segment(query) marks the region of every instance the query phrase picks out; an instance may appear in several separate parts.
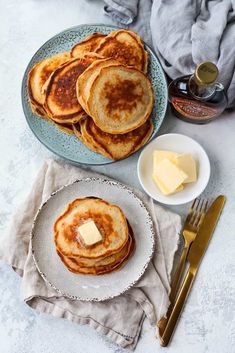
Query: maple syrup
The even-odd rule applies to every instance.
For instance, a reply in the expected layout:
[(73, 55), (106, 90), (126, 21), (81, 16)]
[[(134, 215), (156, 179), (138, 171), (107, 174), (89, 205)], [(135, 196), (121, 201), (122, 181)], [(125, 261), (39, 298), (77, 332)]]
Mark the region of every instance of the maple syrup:
[(217, 66), (210, 62), (203, 62), (197, 66), (194, 74), (180, 77), (172, 81), (169, 86), (169, 99), (173, 113), (179, 118), (188, 122), (201, 124), (206, 123), (221, 115), (227, 105), (227, 97), (223, 85), (216, 81), (219, 72)]

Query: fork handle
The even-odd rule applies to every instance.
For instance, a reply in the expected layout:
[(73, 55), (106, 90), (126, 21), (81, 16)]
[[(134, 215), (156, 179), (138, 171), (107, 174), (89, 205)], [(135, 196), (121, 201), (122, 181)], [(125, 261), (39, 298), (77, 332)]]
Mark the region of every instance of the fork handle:
[(183, 250), (177, 268), (173, 277), (170, 295), (169, 298), (171, 303), (173, 304), (177, 295), (177, 294), (179, 287), (180, 281), (182, 277), (184, 270), (187, 257), (189, 251), (189, 247), (188, 245), (183, 248)]
[(182, 286), (178, 297), (174, 306), (171, 314), (168, 321), (167, 325), (163, 334), (160, 338), (160, 342), (161, 346), (167, 346), (169, 342), (173, 332), (176, 324), (189, 293), (196, 275), (196, 273), (193, 273), (189, 268)]
[(168, 309), (166, 316), (161, 318), (157, 324), (158, 328), (159, 328), (159, 336), (161, 337), (163, 334), (172, 311), (175, 299), (179, 288), (180, 280), (181, 280), (186, 261), (189, 249), (189, 246), (185, 246), (183, 249), (177, 268), (173, 277), (172, 286), (169, 298), (171, 303)]

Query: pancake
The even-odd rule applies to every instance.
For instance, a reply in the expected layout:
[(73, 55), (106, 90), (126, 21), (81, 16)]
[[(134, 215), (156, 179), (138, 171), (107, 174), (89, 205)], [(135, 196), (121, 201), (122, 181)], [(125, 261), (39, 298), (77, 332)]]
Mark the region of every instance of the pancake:
[(85, 267), (87, 268), (96, 266), (111, 266), (115, 264), (119, 261), (120, 261), (128, 254), (130, 245), (131, 243), (131, 239), (129, 236), (128, 240), (122, 249), (116, 253), (106, 257), (100, 259), (96, 259), (76, 258), (70, 258), (68, 259), (73, 259), (73, 261), (77, 263), (79, 267)]
[(61, 131), (68, 134), (73, 135), (74, 133), (73, 126), (70, 124), (59, 124), (54, 122), (55, 126)]
[(75, 57), (74, 58), (89, 52), (94, 52), (100, 43), (101, 41), (106, 35), (101, 33), (94, 32), (94, 33), (85, 38), (83, 41), (74, 45), (70, 52), (71, 53), (71, 57)]
[[(99, 146), (95, 144), (95, 141), (87, 134), (85, 133), (84, 135), (84, 130), (83, 128), (83, 134), (81, 130), (82, 125), (84, 128), (84, 123), (87, 118), (86, 116), (85, 118), (80, 120), (78, 123), (74, 124), (73, 125), (73, 131), (76, 137), (86, 146), (91, 150), (94, 152), (99, 153)], [(105, 157), (109, 158), (109, 155), (105, 155), (104, 153)]]
[(52, 57), (47, 58), (40, 62), (36, 63), (30, 71), (28, 75), (28, 91), (32, 109), (35, 113), (42, 116), (46, 115), (43, 105), (45, 100), (45, 96), (42, 90), (43, 86), (53, 71), (61, 65), (70, 59), (70, 52), (63, 52), (65, 53), (60, 53)]
[(31, 104), (32, 110), (34, 113), (41, 116), (46, 120), (53, 124), (58, 129), (64, 133), (66, 133), (72, 135), (74, 134), (74, 130), (72, 124), (59, 124), (52, 120), (46, 115), (41, 114), (40, 110), (39, 109), (35, 107)]
[(153, 125), (151, 119), (149, 119), (142, 125), (138, 128), (132, 131), (125, 134), (111, 134), (104, 132), (98, 128), (90, 117), (80, 122), (80, 127), (74, 126), (74, 132), (77, 137), (76, 128), (80, 129), (80, 133), (84, 141), (88, 148), (92, 147), (91, 149), (111, 159), (115, 160), (119, 160), (128, 156), (136, 151), (144, 145), (149, 139), (153, 131)]
[(154, 100), (152, 87), (148, 78), (140, 71), (136, 69), (127, 67), (123, 65), (113, 66), (103, 67), (95, 78), (91, 86), (90, 92), (87, 103), (89, 114), (93, 119), (96, 125), (103, 131), (113, 134), (123, 134), (133, 130), (144, 124), (152, 112)]
[(84, 115), (84, 111), (77, 99), (76, 92), (76, 83), (77, 79), (81, 74), (91, 63), (100, 57), (95, 54), (89, 54), (79, 58), (73, 59), (67, 62), (63, 65), (54, 71), (49, 80), (46, 84), (46, 95), (45, 99), (44, 108), (51, 119), (59, 123), (73, 123), (79, 121)]
[(121, 63), (128, 66), (132, 66), (146, 73), (148, 64), (148, 54), (144, 47), (143, 43), (140, 37), (134, 32), (123, 29), (112, 32), (104, 38), (101, 41), (95, 52), (105, 57), (111, 57), (115, 59)]
[(48, 117), (47, 116), (45, 111), (43, 107), (36, 106), (30, 99), (30, 105), (33, 113), (44, 118)]
[[(104, 258), (117, 252), (123, 248), (128, 240), (128, 227), (126, 219), (121, 209), (117, 206), (109, 203), (103, 200), (90, 198), (81, 198), (73, 201), (59, 217), (54, 224), (54, 239), (57, 251), (64, 256), (73, 257), (78, 257), (92, 259)], [(91, 219), (95, 222), (102, 236), (103, 240), (100, 242), (89, 247), (86, 247), (79, 242), (77, 228), (78, 226)]]
[(132, 236), (130, 233), (129, 238), (127, 243), (125, 246), (126, 250), (122, 257), (114, 259), (116, 260), (112, 262), (112, 263), (104, 265), (96, 265), (88, 267), (83, 266), (79, 265), (75, 259), (63, 256), (59, 253), (58, 254), (65, 265), (71, 272), (82, 274), (87, 274), (98, 275), (107, 274), (118, 270), (125, 265), (128, 260), (131, 256), (132, 255), (135, 248), (135, 240), (132, 232)]
[(106, 58), (104, 59), (98, 60), (93, 62), (79, 77), (76, 84), (77, 97), (79, 102), (85, 111), (89, 114), (87, 104), (87, 99), (89, 96), (90, 91), (92, 83), (95, 78), (99, 73), (101, 68), (106, 67), (112, 65), (119, 65), (119, 63), (115, 60), (111, 58)]
[(78, 258), (69, 258), (72, 259), (81, 267), (108, 266), (114, 265), (124, 259), (128, 254), (130, 250), (131, 244), (134, 240), (134, 236), (133, 231), (128, 221), (127, 222), (129, 235), (128, 240), (122, 249), (114, 254), (111, 255), (100, 259), (100, 258), (96, 259)]

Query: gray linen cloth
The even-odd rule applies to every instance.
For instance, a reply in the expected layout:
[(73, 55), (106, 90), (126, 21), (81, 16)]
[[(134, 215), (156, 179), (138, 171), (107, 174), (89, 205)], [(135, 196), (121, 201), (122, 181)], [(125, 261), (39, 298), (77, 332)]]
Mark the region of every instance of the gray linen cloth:
[(71, 183), (77, 179), (89, 177), (98, 175), (83, 169), (49, 160), (41, 168), (29, 195), (12, 219), (12, 224), (9, 231), (0, 238), (0, 259), (11, 265), (16, 272), (22, 277), (22, 298), (31, 307), (39, 311), (43, 312), (81, 324), (88, 324), (100, 333), (105, 335), (115, 343), (125, 348), (134, 349), (138, 340), (144, 318), (147, 317), (150, 323), (154, 328), (156, 323), (166, 312), (169, 305), (170, 276), (175, 252), (178, 246), (179, 233), (181, 226), (180, 217), (155, 204), (149, 197), (137, 190), (134, 191), (145, 203), (152, 215), (155, 228), (156, 249), (152, 260), (143, 276), (136, 285), (125, 293), (113, 299), (102, 302), (85, 302), (67, 299), (59, 294), (45, 283), (38, 272), (33, 261), (29, 248), (30, 234), (34, 218), (40, 205), (48, 199), (52, 193), (65, 184)]
[(170, 78), (174, 79), (180, 76), (192, 73), (196, 65), (202, 61), (209, 60), (217, 64), (220, 72), (219, 81), (223, 84), (227, 91), (229, 108), (235, 108), (235, 0), (136, 0), (103, 0), (106, 4), (104, 8), (105, 13), (113, 18), (114, 21), (121, 27), (129, 28), (138, 32), (145, 41), (150, 44), (152, 36), (152, 45), (155, 50), (164, 70)]

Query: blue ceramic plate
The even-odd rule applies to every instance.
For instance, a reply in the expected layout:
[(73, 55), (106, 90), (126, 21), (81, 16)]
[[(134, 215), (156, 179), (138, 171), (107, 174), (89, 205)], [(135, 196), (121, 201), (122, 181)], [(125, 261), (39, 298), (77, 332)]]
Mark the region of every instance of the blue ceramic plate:
[[(58, 130), (53, 124), (39, 117), (32, 112), (29, 101), (27, 87), (27, 79), (28, 73), (35, 63), (60, 52), (68, 51), (75, 44), (87, 36), (94, 32), (100, 32), (107, 34), (116, 29), (116, 27), (94, 24), (96, 25), (81, 25), (66, 30), (49, 39), (35, 54), (28, 65), (23, 78), (22, 87), (22, 103), (25, 116), (29, 126), (37, 138), (50, 150), (61, 157), (66, 159), (73, 163), (96, 165), (107, 164), (112, 162), (111, 160), (90, 150), (79, 141), (75, 136), (71, 136)], [(146, 44), (146, 48), (149, 54), (149, 67), (148, 72), (154, 90), (155, 102), (152, 114), (154, 129), (151, 139), (155, 136), (160, 127), (165, 116), (167, 105), (167, 84), (163, 70), (157, 58), (151, 49)]]

